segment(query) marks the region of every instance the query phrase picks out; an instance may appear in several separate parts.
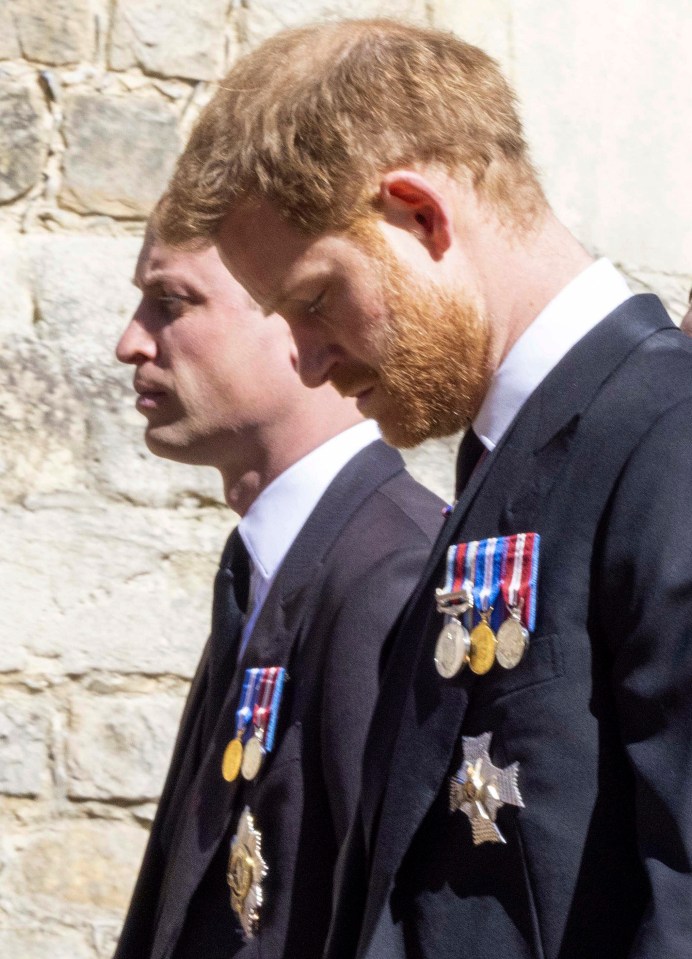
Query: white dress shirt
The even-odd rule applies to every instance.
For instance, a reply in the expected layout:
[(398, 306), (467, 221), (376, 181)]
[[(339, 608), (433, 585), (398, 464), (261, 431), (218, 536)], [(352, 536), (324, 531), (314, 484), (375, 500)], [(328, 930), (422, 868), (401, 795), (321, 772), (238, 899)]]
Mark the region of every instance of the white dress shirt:
[(492, 378), (490, 386), (472, 426), (476, 434), (487, 449), (492, 451), (525, 402), (547, 375), (579, 340), (611, 312), (633, 295), (624, 278), (606, 258), (600, 258), (580, 273), (553, 298), (518, 339)]
[(355, 455), (380, 436), (376, 422), (368, 420), (352, 427), (335, 436), (293, 464), (264, 489), (238, 524), (238, 530), (249, 553), (251, 570), (248, 616), (242, 634), (238, 658), (242, 657), (253, 628), (279, 568), (288, 551), (321, 497), (338, 473)]

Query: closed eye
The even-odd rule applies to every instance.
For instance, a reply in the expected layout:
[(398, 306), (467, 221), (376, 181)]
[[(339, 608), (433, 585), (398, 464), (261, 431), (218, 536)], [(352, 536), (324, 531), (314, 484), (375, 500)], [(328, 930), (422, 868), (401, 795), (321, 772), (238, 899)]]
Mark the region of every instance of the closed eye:
[(319, 315), (322, 311), (322, 307), (324, 303), (326, 291), (323, 290), (307, 307), (305, 311), (307, 315), (312, 316)]

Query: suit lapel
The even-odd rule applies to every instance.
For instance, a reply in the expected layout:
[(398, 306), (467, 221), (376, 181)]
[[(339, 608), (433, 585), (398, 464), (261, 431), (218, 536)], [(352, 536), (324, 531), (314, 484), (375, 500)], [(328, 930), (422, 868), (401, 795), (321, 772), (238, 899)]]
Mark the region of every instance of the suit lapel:
[[(475, 470), (437, 540), (419, 584), (403, 616), (381, 692), (366, 753), (366, 769), (361, 804), (371, 867), (371, 882), (361, 942), (366, 946), (406, 850), (446, 779), (476, 677), (468, 669), (452, 682), (441, 679), (434, 668), (433, 655), (435, 636), (442, 620), (435, 614), (434, 589), (441, 584), (444, 558), (449, 544), (541, 527), (539, 510), (578, 433), (580, 417), (609, 376), (645, 340), (658, 330), (673, 325), (655, 296), (645, 295), (631, 298), (575, 345), (529, 398), (494, 451)], [(399, 726), (391, 719), (402, 716)]]

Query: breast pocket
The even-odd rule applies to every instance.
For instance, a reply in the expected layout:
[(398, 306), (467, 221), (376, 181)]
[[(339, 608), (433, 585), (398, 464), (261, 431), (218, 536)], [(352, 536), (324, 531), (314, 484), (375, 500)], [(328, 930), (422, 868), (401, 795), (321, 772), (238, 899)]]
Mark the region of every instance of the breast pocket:
[(531, 638), (526, 654), (520, 663), (512, 669), (505, 669), (496, 662), (486, 675), (478, 677), (474, 684), (471, 700), (471, 706), (478, 708), (501, 701), (522, 691), (532, 689), (560, 678), (565, 674), (565, 668), (558, 634), (547, 634)]

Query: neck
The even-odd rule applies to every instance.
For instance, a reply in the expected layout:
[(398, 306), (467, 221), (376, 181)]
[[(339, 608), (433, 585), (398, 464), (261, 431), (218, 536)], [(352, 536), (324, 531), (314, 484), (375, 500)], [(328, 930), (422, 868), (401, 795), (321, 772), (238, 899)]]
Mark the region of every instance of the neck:
[(567, 284), (592, 263), (594, 259), (548, 209), (526, 233), (509, 232), (496, 222), (487, 221), (487, 230), (481, 231), (478, 240), (476, 262), (484, 292), (487, 311), (492, 323), (491, 364), (493, 369), (497, 369), (514, 344), (542, 310)]
[(363, 420), (352, 402), (338, 397), (338, 403), (331, 403), (328, 396), (326, 405), (331, 408), (331, 414), (312, 403), (316, 408), (314, 416), (307, 417), (303, 416), (290, 428), (277, 424), (276, 428), (270, 428), (258, 439), (251, 439), (249, 455), (238, 456), (237, 444), (228, 444), (235, 448), (231, 452), (236, 454), (217, 466), (222, 476), (225, 499), (228, 506), (243, 517), (263, 491), (279, 476), (298, 461), (338, 434)]

